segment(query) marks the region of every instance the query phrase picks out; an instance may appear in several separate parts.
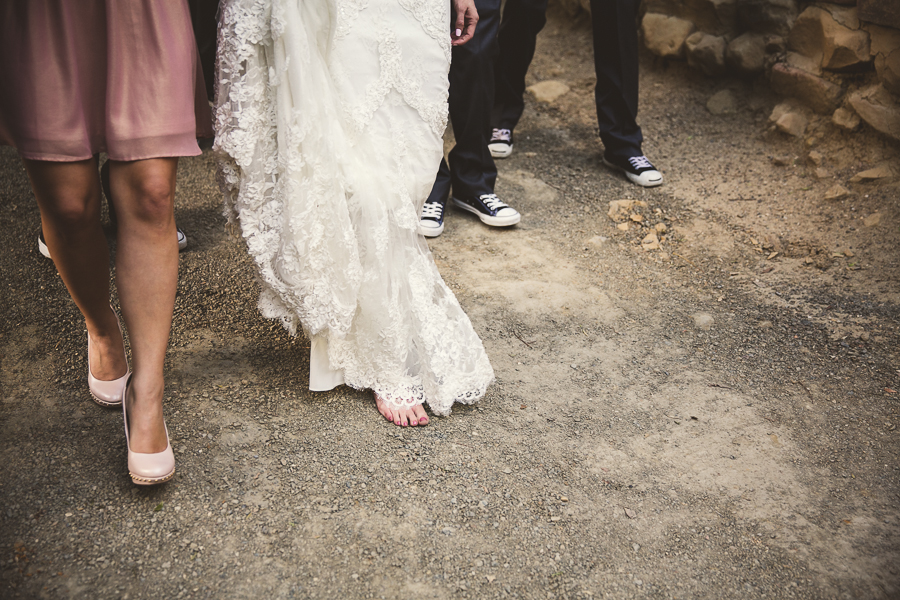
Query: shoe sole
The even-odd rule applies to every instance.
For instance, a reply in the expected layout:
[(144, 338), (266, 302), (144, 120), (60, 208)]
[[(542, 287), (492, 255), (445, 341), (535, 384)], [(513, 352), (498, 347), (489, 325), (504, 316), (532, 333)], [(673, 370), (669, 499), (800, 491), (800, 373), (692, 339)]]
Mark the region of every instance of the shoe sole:
[(489, 144), (488, 147), (491, 154), (493, 158), (506, 158), (510, 156), (513, 150), (513, 144)]
[(102, 407), (107, 408), (121, 408), (122, 401), (117, 402), (113, 402), (113, 403), (102, 400), (96, 396), (93, 392), (89, 390), (92, 398), (95, 403)]
[(431, 238), (440, 236), (444, 230), (444, 225), (442, 222), (439, 227), (424, 227), (420, 225), (419, 232), (425, 237)]
[(49, 250), (45, 243), (41, 239), (40, 234), (38, 237), (38, 247), (40, 254), (47, 258), (52, 260)]
[(137, 476), (129, 472), (129, 476), (131, 477), (133, 483), (137, 485), (149, 486), (167, 482), (173, 478), (176, 470), (174, 470), (163, 477), (155, 478), (148, 478)]
[(602, 160), (605, 165), (614, 170), (622, 172), (631, 182), (642, 187), (656, 187), (662, 185), (663, 181), (662, 175), (658, 180), (651, 180), (645, 183), (641, 181), (640, 177), (633, 174), (618, 166), (607, 161), (604, 156)]
[(517, 213), (516, 215), (509, 217), (494, 217), (483, 214), (475, 208), (465, 203), (454, 198), (452, 198), (454, 205), (459, 208), (477, 215), (482, 222), (490, 226), (503, 227), (515, 225), (521, 221), (521, 214)]

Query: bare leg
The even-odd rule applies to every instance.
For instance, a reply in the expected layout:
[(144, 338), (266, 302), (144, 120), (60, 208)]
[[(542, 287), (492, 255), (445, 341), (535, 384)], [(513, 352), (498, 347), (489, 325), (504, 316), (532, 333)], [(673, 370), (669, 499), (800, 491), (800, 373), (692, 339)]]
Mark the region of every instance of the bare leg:
[(163, 400), (164, 390), (163, 367), (172, 319), (177, 284), (178, 252), (174, 215), (174, 199), (177, 158), (159, 158), (129, 162), (112, 161), (110, 169), (111, 186), (118, 220), (116, 261), (117, 283), (123, 313), (131, 341), (133, 364), (133, 374), (126, 399), (132, 452), (155, 453), (165, 450), (167, 442), (163, 418)]
[(109, 307), (110, 296), (109, 281), (109, 251), (100, 222), (100, 192), (96, 158), (74, 162), (52, 162), (23, 159), (41, 214), (44, 237), (56, 267), (72, 298), (85, 318), (86, 327), (92, 340), (90, 362), (93, 376), (101, 380), (113, 380), (123, 376), (127, 370), (122, 337), (114, 314)]
[(422, 405), (420, 404), (415, 405), (410, 408), (395, 408), (389, 404), (377, 394), (375, 394), (376, 405), (380, 413), (389, 421), (391, 421), (396, 425), (404, 427), (424, 425), (428, 424), (429, 420)]

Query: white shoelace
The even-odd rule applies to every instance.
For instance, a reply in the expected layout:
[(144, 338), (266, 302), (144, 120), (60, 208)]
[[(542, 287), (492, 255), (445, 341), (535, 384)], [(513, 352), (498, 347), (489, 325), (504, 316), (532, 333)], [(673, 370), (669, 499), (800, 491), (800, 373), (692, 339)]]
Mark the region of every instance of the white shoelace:
[(643, 168), (646, 169), (656, 169), (645, 156), (638, 156), (636, 157), (630, 157), (628, 160), (633, 167), (638, 170)]
[(503, 141), (504, 142), (511, 142), (511, 131), (508, 129), (500, 129), (494, 128), (492, 131), (491, 142)]
[(429, 202), (424, 205), (422, 211), (422, 219), (430, 218), (429, 219), (439, 220), (443, 211), (443, 204), (439, 202)]
[(487, 194), (479, 196), (479, 199), (491, 210), (497, 210), (508, 207), (508, 205), (499, 199), (496, 194)]

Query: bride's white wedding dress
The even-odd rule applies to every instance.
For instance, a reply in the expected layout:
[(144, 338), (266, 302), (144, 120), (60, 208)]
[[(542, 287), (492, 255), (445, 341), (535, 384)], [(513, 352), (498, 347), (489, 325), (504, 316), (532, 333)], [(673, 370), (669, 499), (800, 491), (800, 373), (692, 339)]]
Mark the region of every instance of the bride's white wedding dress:
[(265, 317), (280, 319), (293, 334), (300, 326), (311, 341), (311, 389), (329, 389), (342, 382), (359, 389), (372, 389), (396, 408), (426, 401), (435, 414), (448, 415), (454, 402), (472, 403), (482, 396), (494, 375), (480, 340), (454, 296), (442, 280), (418, 229), (418, 213), (433, 184), (442, 151), (442, 135), (446, 126), (450, 48), (449, 0), (230, 0), (223, 3), (220, 21), (215, 147), (220, 157), (220, 182), (226, 197), (226, 214), (237, 221), (258, 269), (262, 290), (258, 306)]

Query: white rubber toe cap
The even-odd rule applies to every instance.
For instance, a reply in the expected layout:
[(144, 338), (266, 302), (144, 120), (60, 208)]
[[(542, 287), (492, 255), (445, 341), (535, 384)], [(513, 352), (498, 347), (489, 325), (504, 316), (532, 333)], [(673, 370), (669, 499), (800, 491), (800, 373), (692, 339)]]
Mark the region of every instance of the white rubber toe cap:
[(419, 232), (426, 237), (436, 237), (442, 234), (444, 230), (444, 224), (431, 220), (421, 220), (419, 226)]
[(636, 175), (631, 173), (625, 172), (625, 174), (630, 181), (643, 187), (653, 187), (661, 185), (663, 182), (662, 174), (656, 170), (648, 170)]

